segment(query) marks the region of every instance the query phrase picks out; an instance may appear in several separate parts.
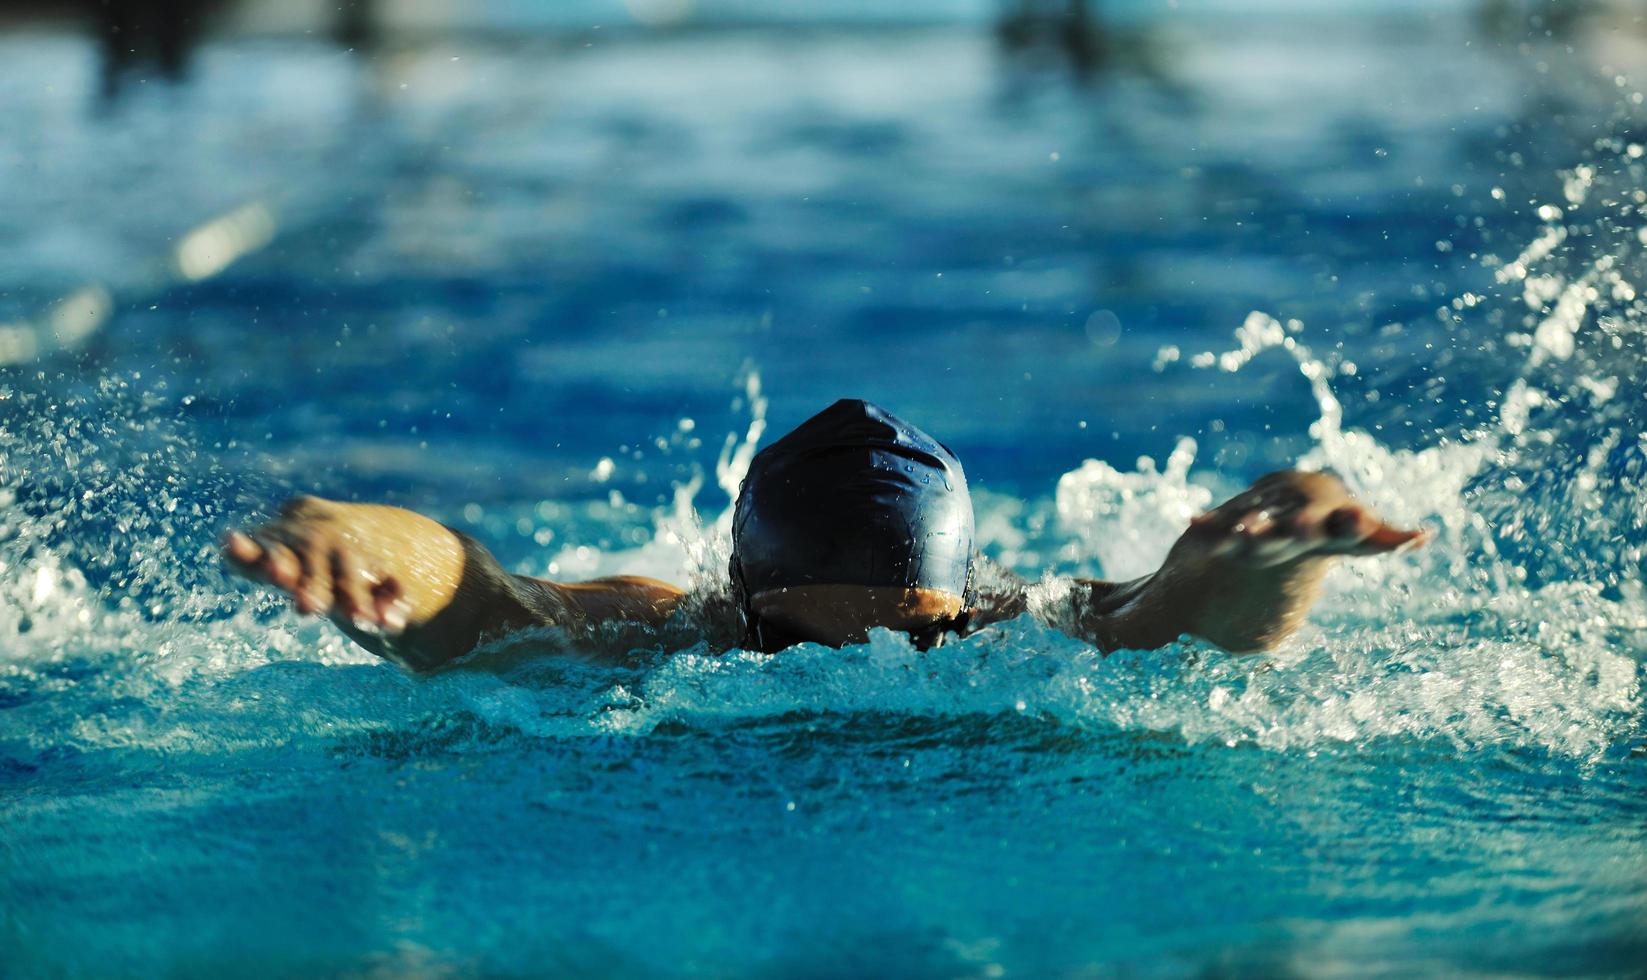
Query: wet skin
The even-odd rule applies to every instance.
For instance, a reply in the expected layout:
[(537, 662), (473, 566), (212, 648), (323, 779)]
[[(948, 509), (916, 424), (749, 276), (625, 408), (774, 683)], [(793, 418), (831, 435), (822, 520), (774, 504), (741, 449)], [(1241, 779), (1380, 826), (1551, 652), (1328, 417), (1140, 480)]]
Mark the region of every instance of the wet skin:
[(758, 616), (783, 628), (787, 633), (830, 646), (839, 646), (866, 641), (869, 630), (878, 627), (894, 630), (917, 632), (955, 619), (963, 612), (964, 598), (951, 592), (926, 588), (876, 588), (854, 585), (818, 585), (769, 590), (752, 595), (749, 605)]
[[(231, 571), (288, 593), (299, 613), (326, 615), (367, 648), (420, 668), (439, 666), (467, 653), (478, 643), (531, 627), (557, 626), (599, 641), (602, 624), (662, 625), (674, 614), (686, 593), (656, 579), (624, 576), (579, 583), (559, 583), (501, 573), (475, 574), (476, 559), (457, 534), (433, 520), (400, 508), (299, 497), (287, 503), (276, 519), (256, 529), (226, 533), (222, 552)], [(1280, 470), (1191, 522), (1156, 573), (1127, 583), (1078, 580), (1063, 628), (1105, 650), (1157, 648), (1191, 634), (1238, 653), (1271, 649), (1295, 631), (1320, 593), (1321, 581), (1336, 558), (1382, 554), (1422, 543), (1424, 532), (1391, 527), (1354, 500), (1338, 478), (1327, 474)], [(752, 608), (798, 637), (831, 645), (860, 642), (874, 626), (913, 631), (952, 619), (963, 610), (961, 597), (937, 590), (830, 585), (768, 591), (751, 597)], [(1022, 589), (981, 597), (971, 616), (974, 627), (1016, 616), (1026, 609)]]
[(1424, 543), (1427, 532), (1394, 528), (1353, 499), (1336, 475), (1281, 470), (1261, 478), (1241, 494), (1192, 520), (1156, 573), (1127, 583), (1081, 582), (1075, 631), (1102, 648), (1152, 649), (1192, 634), (1237, 653), (1272, 649), (1295, 631), (1319, 596), (1324, 576), (1339, 557), (1380, 555)]

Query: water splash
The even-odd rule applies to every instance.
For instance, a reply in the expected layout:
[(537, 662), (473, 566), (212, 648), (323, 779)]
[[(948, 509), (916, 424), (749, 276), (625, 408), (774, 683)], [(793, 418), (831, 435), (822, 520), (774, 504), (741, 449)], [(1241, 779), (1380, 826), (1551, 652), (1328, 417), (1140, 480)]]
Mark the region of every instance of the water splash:
[[(217, 513), (179, 511), (164, 498), (137, 508), (137, 492), (182, 475), (199, 457), (121, 394), (128, 450), (146, 437), (160, 443), (148, 469), (123, 470), (100, 489), (131, 533), (170, 533), (174, 551), (142, 557), (121, 581), (157, 598), (156, 606), (106, 602), (73, 562), (84, 525), (53, 525), (20, 513), (15, 486), (5, 514), (30, 529), (6, 543), (8, 560), (29, 571), (10, 580), (5, 627), (33, 618), (4, 678), (18, 725), (5, 751), (19, 765), (50, 751), (226, 754), (305, 742), (376, 746), (435, 730), (458, 746), (587, 734), (648, 734), (662, 726), (719, 727), (806, 716), (842, 718), (868, 712), (975, 719), (989, 731), (995, 716), (1023, 717), (1079, 730), (1171, 732), (1189, 743), (1253, 744), (1273, 751), (1359, 749), (1383, 739), (1439, 739), (1464, 751), (1506, 746), (1589, 760), (1613, 752), (1641, 709), (1639, 667), (1626, 651), (1644, 625), (1638, 603), (1610, 599), (1592, 582), (1518, 588), (1489, 549), (1495, 538), (1465, 489), (1491, 455), (1480, 445), (1453, 445), (1412, 452), (1385, 450), (1369, 434), (1322, 423), (1307, 463), (1336, 466), (1370, 500), (1399, 507), (1444, 529), (1426, 561), (1345, 565), (1317, 622), (1277, 657), (1237, 657), (1202, 648), (1108, 656), (1027, 618), (924, 654), (890, 632), (843, 652), (806, 646), (775, 657), (699, 648), (618, 671), (547, 659), (501, 673), (465, 670), (424, 680), (374, 665), (344, 677), (304, 670), (298, 660), (337, 665), (374, 663), (315, 623), (293, 626), (271, 600), (238, 603), (205, 574), (183, 570), (210, 562), (194, 543)], [(1131, 473), (1091, 460), (1059, 480), (1056, 518), (1070, 546), (1093, 554), (1117, 575), (1146, 570), (1213, 493), (1192, 480), (1196, 446), (1186, 438), (1161, 467), (1144, 458)], [(681, 484), (645, 546), (600, 556), (614, 566), (677, 564), (687, 569), (706, 604), (724, 596), (725, 521), (696, 515), (702, 474)], [(1254, 316), (1235, 359), (1214, 358), (1235, 371), (1270, 348), (1244, 341), (1270, 337), (1335, 407), (1324, 369), (1293, 336)], [(716, 468), (724, 488), (760, 432), (759, 380), (745, 381), (753, 422)], [(75, 707), (90, 697), (105, 706), (89, 714)], [(979, 526), (1007, 526), (992, 509)], [(472, 720), (452, 730), (453, 710)], [(179, 473), (152, 469), (171, 458)]]
[(1100, 460), (1088, 460), (1058, 480), (1055, 497), (1058, 519), (1062, 527), (1079, 543), (1079, 553), (1099, 558), (1103, 575), (1119, 581), (1143, 575), (1158, 567), (1168, 547), (1192, 517), (1208, 508), (1213, 503), (1212, 491), (1188, 482), (1197, 447), (1195, 440), (1184, 437), (1167, 459), (1164, 470), (1158, 469), (1153, 459), (1140, 457), (1135, 472), (1125, 473)]
[[(1540, 231), (1509, 263), (1485, 259), (1524, 312), (1514, 317), (1475, 293), (1453, 300), (1448, 315), (1498, 316), (1506, 349), (1522, 351), (1520, 368), (1474, 428), (1421, 449), (1392, 448), (1351, 423), (1334, 383), (1354, 365), (1313, 355), (1303, 325), (1254, 311), (1236, 331), (1233, 349), (1190, 356), (1191, 366), (1237, 374), (1261, 358), (1290, 357), (1317, 405), (1301, 466), (1333, 469), (1387, 518), (1436, 532), (1430, 548), (1399, 560), (1343, 564), (1312, 624), (1275, 657), (1235, 657), (1202, 648), (1107, 657), (1028, 618), (922, 655), (890, 633), (843, 652), (804, 647), (774, 658), (697, 649), (618, 671), (543, 658), (533, 667), (415, 679), (380, 665), (319, 624), (294, 622), (275, 599), (227, 590), (211, 546), (219, 525), (269, 497), (270, 487), (224, 470), (225, 449), (194, 444), (187, 399), (136, 378), (109, 377), (64, 396), (1, 390), (10, 412), (0, 435), (0, 631), (10, 636), (0, 689), (12, 721), (6, 757), (23, 766), (51, 751), (206, 754), (310, 740), (352, 745), (396, 732), (409, 738), (457, 711), (474, 721), (445, 736), (464, 742), (748, 724), (760, 720), (875, 712), (953, 718), (1025, 717), (1076, 729), (1169, 732), (1186, 741), (1314, 752), (1394, 740), (1433, 740), (1465, 750), (1505, 747), (1594, 760), (1640, 739), (1644, 540), (1643, 309), (1635, 288), (1642, 266), (1641, 158), (1626, 147), (1562, 176), (1564, 204), (1539, 207)], [(1153, 569), (1190, 517), (1233, 488), (1226, 475), (1197, 467), (1197, 442), (1183, 437), (1163, 463), (1141, 457), (1130, 472), (1093, 459), (1060, 477), (1050, 503), (979, 493), (979, 544), (1013, 562), (1058, 554), (1086, 572), (1123, 579)], [(701, 622), (724, 620), (730, 507), (699, 513), (709, 474), (701, 467), (679, 483), (636, 547), (562, 549), (548, 564), (568, 576), (639, 571), (691, 582)], [(726, 436), (713, 466), (714, 485), (731, 500), (765, 432), (767, 402), (758, 372), (747, 367), (738, 384), (747, 424)], [(1048, 604), (1068, 580), (1046, 579), (1037, 595)], [(353, 668), (345, 678), (302, 663)]]
[[(1178, 682), (1167, 702), (1187, 710), (1165, 716), (1152, 707), (1131, 717), (1149, 727), (1284, 748), (1384, 736), (1441, 738), (1461, 746), (1509, 744), (1590, 758), (1638, 737), (1647, 610), (1642, 583), (1647, 524), (1641, 379), (1647, 376), (1646, 312), (1634, 286), (1644, 270), (1640, 148), (1602, 141), (1613, 155), (1560, 175), (1565, 205), (1538, 207), (1542, 230), (1509, 264), (1487, 257), (1499, 283), (1521, 283), (1524, 314), (1512, 320), (1503, 342), (1527, 353), (1487, 422), (1423, 449), (1390, 449), (1369, 432), (1345, 425), (1345, 408), (1333, 389), (1334, 367), (1312, 355), (1299, 338), (1305, 327), (1254, 311), (1236, 332), (1234, 349), (1191, 356), (1191, 366), (1235, 373), (1273, 350), (1294, 360), (1318, 407), (1300, 466), (1338, 471), (1356, 494), (1396, 523), (1427, 525), (1435, 535), (1430, 548), (1396, 561), (1345, 563), (1335, 572), (1315, 626), (1273, 660), (1273, 674), (1232, 659)], [(1209, 499), (1190, 481), (1196, 445), (1184, 439), (1161, 472), (1147, 458), (1130, 474), (1091, 460), (1059, 481), (1060, 519), (1120, 575), (1135, 574), (1163, 554), (1183, 516)], [(1449, 308), (1499, 316), (1479, 295), (1465, 294)], [(1157, 366), (1180, 359), (1178, 350), (1163, 348)]]

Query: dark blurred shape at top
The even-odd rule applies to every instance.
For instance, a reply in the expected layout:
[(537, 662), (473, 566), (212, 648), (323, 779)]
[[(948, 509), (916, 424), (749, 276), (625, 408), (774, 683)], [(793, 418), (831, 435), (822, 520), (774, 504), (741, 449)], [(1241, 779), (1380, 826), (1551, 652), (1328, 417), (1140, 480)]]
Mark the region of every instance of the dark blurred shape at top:
[[(237, 4), (234, 0), (83, 0), (83, 7), (97, 33), (101, 49), (102, 92), (105, 97), (117, 96), (123, 85), (149, 68), (168, 81), (179, 81), (187, 75), (191, 55), (202, 37), (214, 26), (212, 22)], [(338, 42), (352, 48), (368, 47), (374, 38), (374, 0), (337, 0), (333, 32)], [(0, 0), (0, 5), (26, 12), (31, 4)]]
[(136, 67), (152, 63), (165, 78), (175, 80), (185, 75), (189, 53), (202, 31), (202, 19), (208, 8), (208, 0), (91, 0), (89, 7), (96, 18), (103, 56), (102, 71), (104, 95), (109, 96), (117, 92), (123, 79)]
[(1001, 44), (1010, 50), (1029, 51), (1056, 51), (1062, 54), (1077, 75), (1088, 75), (1105, 67), (1113, 52), (1112, 37), (1093, 10), (1091, 0), (1004, 0), (996, 28)]
[(1589, 20), (1606, 16), (1611, 5), (1614, 14), (1629, 14), (1633, 6), (1639, 15), (1639, 4), (1630, 0), (1610, 4), (1605, 0), (1482, 0), (1478, 12), (1478, 20), (1488, 35), (1504, 38), (1519, 38), (1540, 36), (1566, 37), (1577, 33)]

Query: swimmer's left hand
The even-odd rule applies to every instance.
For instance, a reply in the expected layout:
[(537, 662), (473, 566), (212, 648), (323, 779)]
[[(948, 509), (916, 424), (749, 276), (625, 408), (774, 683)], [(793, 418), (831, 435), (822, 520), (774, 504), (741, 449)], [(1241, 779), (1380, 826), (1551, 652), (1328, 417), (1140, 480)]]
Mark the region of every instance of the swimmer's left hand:
[(1252, 487), (1218, 507), (1194, 519), (1183, 543), (1197, 547), (1205, 556), (1252, 567), (1272, 567), (1310, 557), (1378, 555), (1421, 545), (1430, 537), (1426, 531), (1400, 529), (1384, 521), (1350, 495), (1341, 480), (1331, 474), (1283, 471), (1260, 478)]
[(1295, 631), (1321, 593), (1323, 579), (1336, 557), (1385, 554), (1424, 543), (1428, 536), (1425, 531), (1400, 529), (1383, 521), (1354, 499), (1335, 475), (1288, 470), (1271, 473), (1234, 498), (1194, 519), (1172, 548), (1159, 572), (1130, 583), (1088, 582), (1091, 592), (1079, 632), (1104, 649), (1155, 649), (1189, 633), (1238, 654), (1273, 649)]

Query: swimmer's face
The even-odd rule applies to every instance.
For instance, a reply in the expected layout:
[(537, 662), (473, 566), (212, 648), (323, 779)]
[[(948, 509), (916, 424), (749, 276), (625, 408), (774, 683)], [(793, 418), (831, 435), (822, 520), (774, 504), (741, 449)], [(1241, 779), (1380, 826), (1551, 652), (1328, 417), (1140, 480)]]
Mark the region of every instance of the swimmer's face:
[(752, 611), (793, 639), (837, 647), (866, 641), (870, 629), (878, 627), (920, 635), (956, 621), (964, 609), (963, 597), (946, 591), (921, 588), (882, 588), (853, 585), (814, 585), (777, 589), (757, 593), (749, 599)]

